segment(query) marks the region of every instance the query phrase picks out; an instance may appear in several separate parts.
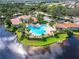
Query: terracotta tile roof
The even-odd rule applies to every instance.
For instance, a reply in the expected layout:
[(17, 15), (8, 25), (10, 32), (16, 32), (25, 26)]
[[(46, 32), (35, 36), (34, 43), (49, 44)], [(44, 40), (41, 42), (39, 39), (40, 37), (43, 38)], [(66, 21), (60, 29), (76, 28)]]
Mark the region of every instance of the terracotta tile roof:
[(35, 23), (36, 21), (37, 23), (38, 19), (29, 15), (30, 16), (25, 15), (21, 16), (17, 17), (18, 18), (11, 19), (11, 23), (14, 25), (19, 25), (17, 24), (21, 23), (20, 19), (27, 19), (32, 18)]
[(20, 16), (17, 18), (21, 19), (22, 18), (23, 19), (30, 18), (30, 16), (22, 15), (24, 16)]
[(30, 16), (24, 15), (22, 16), (17, 17), (20, 19), (23, 18), (21, 19), (32, 18), (35, 23), (36, 21), (37, 23), (38, 19), (29, 15)]
[(35, 23), (36, 21), (37, 23), (38, 19), (34, 17), (31, 17)]
[(22, 22), (17, 18), (13, 18), (15, 19), (11, 19), (11, 23), (14, 25), (17, 25)]
[(61, 24), (57, 24), (56, 27), (59, 28), (66, 28), (75, 27), (79, 27), (79, 24), (71, 23), (63, 23)]

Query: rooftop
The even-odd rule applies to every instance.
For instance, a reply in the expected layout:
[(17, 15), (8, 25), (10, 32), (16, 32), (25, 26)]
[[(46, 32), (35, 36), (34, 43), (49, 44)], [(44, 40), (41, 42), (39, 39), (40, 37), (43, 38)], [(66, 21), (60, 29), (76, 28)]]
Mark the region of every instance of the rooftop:
[(63, 23), (61, 24), (57, 24), (56, 27), (61, 28), (68, 28), (75, 27), (79, 27), (79, 24), (73, 23)]
[(21, 20), (27, 20), (31, 18), (31, 20), (32, 18), (35, 23), (36, 21), (37, 23), (38, 19), (29, 15), (30, 16), (24, 15), (22, 16), (20, 16), (16, 18), (11, 19), (11, 23), (14, 25), (19, 25), (17, 24), (21, 23)]

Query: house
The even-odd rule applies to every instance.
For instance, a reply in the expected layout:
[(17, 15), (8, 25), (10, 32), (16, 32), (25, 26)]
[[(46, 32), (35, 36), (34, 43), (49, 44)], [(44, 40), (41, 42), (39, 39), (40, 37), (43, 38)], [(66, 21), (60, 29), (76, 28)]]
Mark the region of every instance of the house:
[(23, 22), (28, 22), (30, 18), (35, 22), (39, 21), (38, 20), (38, 19), (29, 15), (29, 16), (24, 15), (22, 16), (21, 16), (11, 19), (11, 23), (14, 25), (17, 25)]
[(15, 19), (11, 19), (11, 23), (14, 25), (17, 25), (21, 23), (21, 21), (17, 18), (13, 18)]
[(52, 21), (52, 19), (47, 16), (43, 16), (45, 17), (43, 19), (48, 22)]
[(62, 28), (60, 29), (69, 28), (79, 28), (79, 24), (67, 22), (68, 23), (61, 23), (56, 25), (56, 28)]
[(72, 21), (75, 23), (79, 23), (79, 17), (73, 17)]
[(60, 23), (68, 22), (72, 22), (73, 21), (69, 19), (72, 19), (68, 16), (64, 16), (66, 17), (60, 17), (57, 21)]
[(69, 8), (75, 8), (75, 6), (76, 2), (74, 1), (65, 1), (66, 6)]

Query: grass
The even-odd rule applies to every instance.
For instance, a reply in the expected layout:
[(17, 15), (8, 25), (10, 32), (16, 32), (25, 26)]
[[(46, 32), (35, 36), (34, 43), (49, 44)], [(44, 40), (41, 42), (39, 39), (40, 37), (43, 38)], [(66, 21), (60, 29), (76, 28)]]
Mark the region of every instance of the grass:
[(27, 38), (22, 40), (22, 41), (19, 40), (21, 37), (21, 33), (19, 32), (17, 32), (18, 38), (18, 41), (23, 44), (25, 45), (36, 46), (43, 46), (51, 44), (57, 42), (61, 41), (66, 39), (67, 35), (68, 34), (60, 34), (58, 35), (59, 37), (60, 38), (52, 37), (45, 39), (48, 41), (38, 40), (28, 40)]
[(76, 35), (79, 35), (79, 32), (72, 32)]

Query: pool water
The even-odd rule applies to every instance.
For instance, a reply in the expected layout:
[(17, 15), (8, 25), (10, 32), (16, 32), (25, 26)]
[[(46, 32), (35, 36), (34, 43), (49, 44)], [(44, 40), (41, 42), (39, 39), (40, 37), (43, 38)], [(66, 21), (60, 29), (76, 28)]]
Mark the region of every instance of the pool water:
[(39, 35), (39, 36), (44, 34), (45, 32), (44, 28), (47, 26), (43, 25), (38, 26), (40, 27), (35, 27), (35, 26), (30, 25), (29, 24), (28, 29), (30, 29), (30, 31), (32, 34)]

